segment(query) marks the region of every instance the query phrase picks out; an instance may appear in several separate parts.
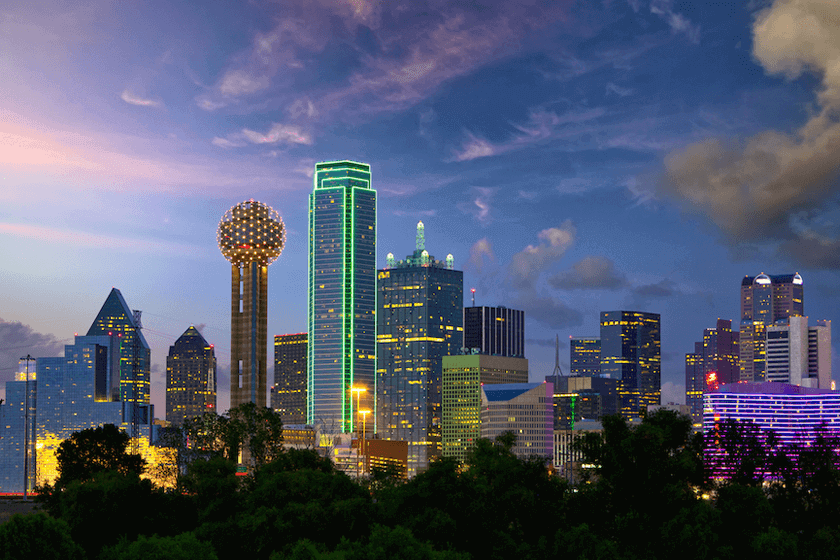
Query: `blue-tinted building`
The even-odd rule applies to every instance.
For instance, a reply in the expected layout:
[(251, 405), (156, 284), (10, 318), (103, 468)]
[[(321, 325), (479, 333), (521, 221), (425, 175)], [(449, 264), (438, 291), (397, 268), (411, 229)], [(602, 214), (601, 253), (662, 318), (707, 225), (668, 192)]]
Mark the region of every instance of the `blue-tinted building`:
[(597, 337), (577, 337), (570, 339), (570, 375), (575, 376), (601, 376), (601, 340)]
[(378, 348), (377, 382), (378, 432), (382, 439), (408, 441), (408, 475), (413, 476), (427, 467), (431, 459), (441, 455), (441, 392), (443, 356), (457, 354), (463, 344), (463, 271), (454, 270), (454, 262), (451, 254), (443, 261), (437, 260), (425, 250), (424, 226), (421, 221), (417, 227), (416, 247), (414, 253), (397, 262), (389, 252), (387, 267), (378, 272), (377, 344)]
[(619, 399), (620, 413), (627, 419), (641, 417), (648, 406), (660, 404), (661, 380), (660, 315), (655, 313), (628, 311), (601, 312), (600, 334), (601, 342), (601, 375), (619, 380)]
[(141, 331), (140, 311), (132, 311), (118, 289), (113, 288), (88, 331), (86, 336), (101, 336), (116, 335), (118, 339), (120, 360), (118, 382), (119, 380), (119, 393), (118, 400), (143, 404), (150, 404), (150, 348)]
[[(316, 163), (314, 178), (314, 188), (309, 200), (309, 235), (307, 423), (320, 426), (328, 432), (341, 433), (355, 431), (360, 420), (359, 410), (369, 410), (374, 426), (367, 426), (369, 433), (375, 433), (376, 357), (375, 329), (376, 293), (376, 194), (372, 187), (370, 165), (348, 161)], [(365, 390), (353, 393), (352, 388)]]

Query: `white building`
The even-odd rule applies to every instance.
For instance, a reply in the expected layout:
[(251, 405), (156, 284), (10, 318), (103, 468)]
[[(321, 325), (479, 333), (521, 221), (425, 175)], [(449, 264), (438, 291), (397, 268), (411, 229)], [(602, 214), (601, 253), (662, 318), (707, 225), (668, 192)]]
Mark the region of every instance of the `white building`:
[(809, 326), (807, 317), (790, 317), (783, 323), (778, 323), (768, 326), (765, 333), (766, 345), (766, 380), (819, 389), (832, 389), (831, 370), (831, 324), (828, 320), (817, 321), (816, 326)]

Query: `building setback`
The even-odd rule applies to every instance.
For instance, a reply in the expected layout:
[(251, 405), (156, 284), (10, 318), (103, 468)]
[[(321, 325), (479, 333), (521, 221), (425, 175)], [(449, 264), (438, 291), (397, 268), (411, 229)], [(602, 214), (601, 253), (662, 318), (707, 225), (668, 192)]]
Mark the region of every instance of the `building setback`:
[(397, 262), (389, 252), (386, 268), (378, 271), (377, 287), (378, 293), (377, 332), (378, 359), (377, 380), (378, 433), (382, 439), (408, 442), (408, 475), (413, 476), (427, 467), (430, 460), (441, 455), (441, 386), (443, 357), (457, 353), (463, 345), (463, 272), (454, 269), (453, 257), (449, 254), (445, 261), (438, 261), (425, 250), (424, 226), (421, 221), (417, 227), (416, 246), (413, 254)]
[[(376, 356), (375, 329), (376, 289), (376, 193), (371, 184), (370, 165), (348, 161), (316, 163), (314, 177), (314, 189), (309, 198), (309, 243), (307, 399), (306, 421), (331, 433), (353, 433), (360, 422), (359, 410), (369, 410), (374, 421), (370, 431), (375, 434)], [(353, 393), (353, 388), (365, 391)]]
[(528, 359), (473, 354), (443, 357), (442, 396), (442, 453), (444, 457), (452, 457), (462, 462), (466, 460), (468, 453), (480, 436), (481, 384), (528, 383)]
[(648, 405), (660, 405), (661, 380), (660, 315), (655, 313), (628, 311), (601, 312), (601, 374), (606, 377), (619, 380), (619, 398), (620, 414), (628, 419), (642, 416)]
[(272, 397), (271, 406), (281, 417), (284, 425), (295, 425), (304, 424), (306, 419), (307, 369), (308, 337), (307, 333), (278, 335), (274, 336), (274, 383), (271, 393)]
[(217, 391), (216, 376), (216, 361), (214, 349), (194, 326), (190, 326), (176, 341), (170, 348), (167, 358), (166, 383), (166, 420), (176, 426), (183, 426), (185, 420), (200, 416), (206, 412), (215, 412)]

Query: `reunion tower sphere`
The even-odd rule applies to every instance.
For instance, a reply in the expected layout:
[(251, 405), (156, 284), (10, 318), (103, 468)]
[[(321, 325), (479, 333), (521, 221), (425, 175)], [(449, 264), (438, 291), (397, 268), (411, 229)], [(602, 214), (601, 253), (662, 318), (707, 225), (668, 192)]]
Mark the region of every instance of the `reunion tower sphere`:
[(235, 265), (241, 266), (256, 262), (261, 265), (271, 264), (279, 257), (283, 250), (285, 239), (285, 229), (283, 221), (275, 210), (267, 205), (252, 199), (235, 205), (224, 214), (218, 226), (217, 235), (218, 246), (226, 259)]

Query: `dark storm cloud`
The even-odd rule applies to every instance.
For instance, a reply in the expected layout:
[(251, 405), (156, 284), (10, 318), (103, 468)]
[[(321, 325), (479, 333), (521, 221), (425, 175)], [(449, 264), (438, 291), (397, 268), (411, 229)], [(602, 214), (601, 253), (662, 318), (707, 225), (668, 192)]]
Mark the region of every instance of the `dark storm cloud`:
[(548, 278), (548, 284), (559, 290), (596, 289), (616, 290), (627, 286), (628, 282), (624, 274), (617, 270), (613, 261), (603, 256), (588, 256), (575, 263), (571, 269), (554, 275)]
[(19, 322), (8, 322), (0, 318), (0, 378), (3, 382), (13, 379), (18, 367), (19, 359), (23, 356), (30, 355), (34, 358), (60, 356), (63, 352), (65, 344), (71, 341), (59, 341), (53, 335), (39, 333)]

